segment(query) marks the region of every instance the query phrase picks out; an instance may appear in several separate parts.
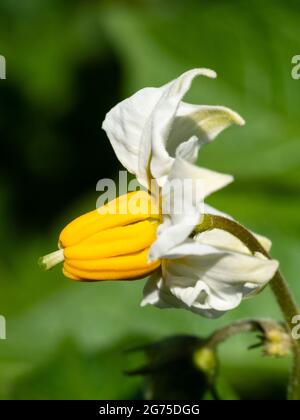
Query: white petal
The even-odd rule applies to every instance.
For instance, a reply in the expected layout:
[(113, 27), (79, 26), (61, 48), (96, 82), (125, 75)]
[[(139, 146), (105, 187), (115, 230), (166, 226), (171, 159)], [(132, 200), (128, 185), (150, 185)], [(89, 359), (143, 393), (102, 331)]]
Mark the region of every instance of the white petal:
[[(161, 187), (165, 179), (171, 169), (177, 146), (193, 137), (197, 138), (198, 144), (198, 150), (200, 145), (215, 138), (220, 132), (232, 123), (243, 124), (243, 120), (239, 115), (227, 108), (218, 106), (199, 106), (183, 103), (182, 99), (189, 89), (194, 78), (201, 75), (212, 78), (216, 78), (216, 73), (207, 69), (192, 69), (169, 83), (159, 88), (146, 88), (139, 91), (113, 108), (106, 116), (103, 126), (120, 161), (131, 173), (135, 174), (142, 185), (149, 188), (149, 177), (156, 178), (158, 183)], [(191, 161), (195, 161), (198, 152), (194, 149), (193, 157), (184, 157)]]
[(237, 252), (225, 251), (224, 249), (196, 242), (190, 239), (167, 253), (166, 257), (172, 259), (182, 259), (181, 263), (189, 266), (196, 270), (204, 271), (206, 275), (213, 272), (215, 281), (219, 275), (219, 281), (226, 281), (227, 274), (229, 284), (238, 283), (250, 283), (262, 285), (270, 280), (273, 276), (278, 268), (278, 261), (266, 259), (259, 254), (252, 256)]
[[(194, 69), (186, 72), (176, 79), (165, 86), (161, 97), (157, 103), (145, 128), (142, 141), (143, 145), (141, 149), (139, 171), (141, 172), (148, 167), (149, 157), (151, 151), (151, 159), (150, 170), (152, 175), (158, 182), (161, 186), (160, 179), (168, 175), (172, 165), (173, 159), (169, 154), (166, 148), (168, 139), (179, 107), (182, 99), (189, 89), (194, 78), (201, 75), (212, 78), (216, 78), (216, 73), (211, 70), (205, 69)], [(144, 178), (148, 175), (145, 171)]]
[[(222, 313), (218, 311), (214, 311), (206, 305), (203, 305), (200, 311), (199, 308), (195, 309), (194, 307), (187, 304), (181, 299), (176, 297), (176, 294), (172, 293), (168, 287), (165, 280), (161, 273), (152, 275), (148, 280), (144, 288), (143, 293), (143, 299), (140, 305), (143, 307), (147, 305), (151, 305), (156, 307), (160, 309), (175, 308), (180, 308), (185, 309), (199, 314), (200, 313), (205, 316), (209, 318), (215, 318), (221, 315)], [(189, 291), (187, 287), (185, 294), (187, 303), (192, 300), (189, 296)], [(200, 285), (198, 292), (201, 293), (201, 287)], [(191, 291), (191, 293), (195, 295), (196, 292)]]
[(231, 234), (223, 230), (219, 229), (212, 229), (214, 230), (204, 232), (195, 236), (194, 238), (197, 242), (208, 245), (218, 247), (218, 248), (230, 251), (234, 251), (246, 254), (251, 255), (250, 250), (237, 238)]
[(224, 212), (221, 211), (207, 204), (205, 204), (205, 212), (206, 214), (210, 214), (220, 216), (227, 218), (231, 220), (234, 218)]
[(183, 74), (178, 78), (159, 88), (146, 88), (139, 91), (129, 98), (123, 101), (116, 106), (107, 114), (102, 126), (108, 136), (118, 158), (128, 171), (135, 174), (142, 185), (149, 187), (149, 172), (150, 156), (153, 156), (153, 171), (152, 178), (159, 178), (168, 174), (168, 170), (172, 164), (172, 159), (166, 151), (166, 144), (177, 110), (184, 95), (189, 89), (193, 79), (199, 75), (213, 78), (217, 76), (212, 70), (204, 69), (193, 69)]
[[(272, 244), (271, 240), (261, 235), (254, 232), (251, 232), (256, 238), (267, 252), (270, 252), (272, 245)], [(231, 220), (234, 220), (231, 216), (212, 207), (206, 204), (204, 206), (204, 213), (209, 214), (221, 216)], [(233, 247), (238, 251), (241, 251), (247, 247), (241, 246), (242, 243), (231, 235), (227, 234), (231, 237), (227, 236), (227, 242), (231, 240), (235, 241), (228, 247)], [(210, 233), (206, 231), (205, 235), (209, 241), (213, 240), (213, 234), (210, 235)], [(211, 245), (213, 245), (218, 242), (219, 238), (216, 237), (215, 243), (211, 243)], [(239, 247), (235, 248), (237, 245)], [(211, 231), (214, 232), (215, 230)], [(225, 236), (224, 239), (225, 241)], [(239, 241), (239, 245), (238, 244)]]
[(233, 309), (238, 306), (243, 298), (258, 291), (268, 283), (273, 277), (278, 268), (278, 262), (274, 260), (268, 260), (258, 255), (252, 256), (220, 249), (188, 240), (168, 253), (167, 257), (172, 259), (165, 264), (164, 281), (164, 294), (167, 290), (182, 303), (182, 307), (188, 308), (203, 315), (212, 317), (219, 316), (224, 312)]
[[(206, 196), (232, 182), (232, 176), (217, 173), (206, 169), (200, 168), (177, 156), (172, 167), (167, 181), (162, 188), (162, 205), (164, 221), (158, 232), (158, 237), (156, 241), (152, 246), (149, 256), (150, 260), (158, 259), (175, 246), (182, 242), (190, 235), (194, 228), (200, 221), (201, 214), (203, 214), (203, 201)], [(197, 149), (197, 143), (188, 141), (185, 145), (187, 149), (181, 148), (180, 152), (193, 156), (193, 147)]]
[(200, 147), (200, 145), (199, 141), (196, 136), (192, 136), (189, 140), (183, 142), (176, 148), (175, 155), (183, 159), (188, 162), (193, 163), (195, 163), (197, 159)]
[(144, 293), (144, 298), (141, 303), (141, 307), (148, 305), (154, 305), (159, 306), (161, 300), (159, 294), (159, 286), (162, 282), (163, 281), (162, 276), (160, 270), (156, 270), (158, 271), (156, 272), (150, 276), (144, 288), (143, 295)]
[(151, 305), (155, 306), (161, 309), (168, 308), (181, 307), (177, 305), (178, 303), (176, 298), (166, 289), (164, 287), (164, 281), (162, 277), (162, 273), (158, 270), (152, 275), (151, 275), (147, 281), (143, 291), (143, 299), (140, 305), (143, 307), (147, 305)]
[[(143, 293), (144, 297), (140, 306), (152, 305), (160, 309), (171, 308), (182, 308), (209, 318), (216, 318), (221, 316), (225, 311), (213, 309), (207, 302), (207, 297), (210, 291), (207, 285), (202, 281), (193, 276), (193, 273), (188, 274), (185, 268), (177, 264), (177, 271), (183, 270), (183, 273), (176, 276), (164, 270), (164, 277), (156, 275), (151, 276), (145, 285)], [(237, 299), (242, 299), (233, 295), (234, 305), (238, 305)], [(175, 265), (172, 266), (175, 270)]]
[[(161, 97), (163, 88), (146, 88), (139, 91), (135, 94), (117, 105), (109, 111), (103, 123), (102, 127), (106, 132), (114, 150), (119, 160), (128, 171), (134, 174), (139, 178), (139, 155), (141, 151), (142, 143), (142, 134), (148, 120), (155, 106)], [(147, 160), (150, 159), (148, 155)]]
[(168, 151), (173, 156), (177, 148), (180, 143), (189, 139), (194, 136), (199, 140), (200, 144), (205, 144), (215, 139), (217, 135), (232, 124), (243, 125), (246, 123), (241, 116), (227, 107), (217, 106), (194, 105), (181, 102), (176, 115), (169, 138), (168, 145)]

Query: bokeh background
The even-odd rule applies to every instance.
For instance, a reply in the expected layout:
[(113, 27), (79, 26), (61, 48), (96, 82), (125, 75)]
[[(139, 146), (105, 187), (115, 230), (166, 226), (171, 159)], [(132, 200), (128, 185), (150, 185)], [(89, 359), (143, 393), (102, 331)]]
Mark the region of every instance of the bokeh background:
[[(205, 0), (64, 0), (0, 0), (0, 53), (7, 59), (7, 79), (0, 82), (0, 313), (7, 318), (7, 341), (0, 341), (0, 398), (23, 399), (66, 398), (70, 399), (141, 398), (145, 387), (144, 378), (125, 377), (123, 370), (139, 363), (139, 356), (124, 356), (124, 349), (176, 334), (208, 335), (216, 328), (243, 317), (271, 316), (280, 319), (280, 315), (269, 289), (217, 321), (211, 321), (183, 311), (139, 307), (144, 281), (128, 283), (79, 284), (66, 281), (59, 268), (48, 273), (40, 272), (37, 263), (38, 257), (55, 249), (58, 235), (62, 227), (75, 216), (94, 208), (97, 197), (95, 186), (100, 177), (117, 177), (119, 165), (100, 124), (105, 114), (115, 103), (143, 87), (163, 84), (190, 68), (203, 66), (215, 69), (220, 77), (215, 81), (197, 80), (187, 98), (194, 103), (226, 105), (238, 111), (247, 121), (245, 128), (230, 128), (201, 154), (199, 163), (212, 169), (234, 174), (236, 183), (210, 199), (210, 203), (231, 214), (251, 228), (273, 239), (273, 256), (278, 258), (293, 290), (300, 302), (299, 266), (300, 244), (300, 117), (300, 82), (291, 78), (291, 58), (300, 52), (300, 1), (258, 0)], [(232, 398), (283, 399), (290, 361), (263, 358), (260, 350), (248, 352), (247, 347), (255, 341), (255, 336), (235, 338), (222, 347), (220, 352), (224, 394)]]

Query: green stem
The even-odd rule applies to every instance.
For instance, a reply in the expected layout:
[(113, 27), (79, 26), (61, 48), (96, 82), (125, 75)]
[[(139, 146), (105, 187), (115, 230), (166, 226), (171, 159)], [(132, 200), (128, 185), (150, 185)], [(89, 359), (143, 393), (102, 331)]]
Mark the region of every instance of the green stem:
[(259, 325), (255, 322), (251, 320), (242, 320), (229, 325), (214, 332), (208, 339), (206, 344), (214, 348), (226, 341), (228, 339), (236, 335), (243, 333), (252, 332), (257, 330), (261, 331)]
[[(206, 341), (206, 346), (214, 348), (218, 347), (221, 344), (232, 337), (239, 334), (251, 332), (258, 332), (262, 333), (265, 343), (269, 343), (272, 339), (271, 332), (276, 332), (276, 340), (279, 336), (282, 343), (283, 352), (287, 351), (287, 348), (290, 348), (292, 340), (291, 340), (286, 328), (282, 325), (275, 321), (267, 319), (248, 319), (235, 322), (214, 332)], [(270, 356), (275, 356), (280, 354), (271, 352), (266, 349), (266, 354)], [(261, 345), (265, 344), (264, 343), (262, 341)]]
[[(197, 226), (194, 232), (195, 234), (214, 229), (221, 229), (230, 233), (236, 237), (254, 254), (258, 252), (270, 259), (272, 258), (270, 256), (253, 234), (240, 224), (234, 221), (221, 216), (205, 214), (203, 217), (201, 224)], [(293, 318), (300, 313), (296, 303), (287, 283), (282, 274), (278, 271), (275, 275), (270, 284), (273, 292), (280, 307), (290, 333), (291, 335), (294, 325), (292, 322)], [(294, 362), (288, 394), (290, 400), (300, 400), (300, 341), (293, 340), (293, 346)]]

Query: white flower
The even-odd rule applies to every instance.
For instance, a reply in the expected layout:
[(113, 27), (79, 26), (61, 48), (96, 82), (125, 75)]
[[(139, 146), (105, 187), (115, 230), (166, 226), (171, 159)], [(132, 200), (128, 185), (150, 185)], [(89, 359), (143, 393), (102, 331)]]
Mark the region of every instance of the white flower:
[[(150, 260), (162, 259), (161, 267), (151, 277), (146, 285), (142, 305), (151, 304), (161, 308), (172, 307), (182, 307), (209, 317), (215, 317), (238, 306), (243, 298), (259, 291), (274, 275), (278, 267), (278, 262), (268, 260), (261, 255), (252, 256), (248, 250), (235, 238), (223, 231), (215, 230), (201, 234), (194, 239), (189, 238), (195, 226), (199, 223), (202, 207), (202, 200), (212, 193), (224, 187), (233, 180), (232, 176), (219, 173), (195, 166), (199, 150), (207, 143), (214, 139), (219, 133), (233, 123), (243, 126), (244, 122), (239, 115), (226, 107), (216, 106), (193, 105), (182, 102), (183, 97), (189, 89), (194, 78), (200, 75), (212, 78), (217, 77), (213, 71), (205, 69), (195, 69), (187, 72), (168, 84), (159, 88), (145, 88), (116, 106), (107, 114), (103, 126), (119, 159), (129, 172), (133, 173), (144, 187), (150, 190), (152, 179), (159, 185), (163, 212), (163, 221), (158, 230), (158, 238), (151, 247)], [(174, 191), (169, 188), (170, 182), (177, 180), (184, 184), (184, 180), (191, 180), (189, 187)], [(184, 203), (184, 211), (176, 212), (176, 206), (170, 204), (174, 198)], [(202, 187), (200, 196), (195, 193), (200, 180)], [(260, 238), (265, 248), (270, 246), (269, 241)], [(206, 207), (208, 213), (219, 213), (214, 209)], [(191, 199), (186, 200), (185, 194)]]

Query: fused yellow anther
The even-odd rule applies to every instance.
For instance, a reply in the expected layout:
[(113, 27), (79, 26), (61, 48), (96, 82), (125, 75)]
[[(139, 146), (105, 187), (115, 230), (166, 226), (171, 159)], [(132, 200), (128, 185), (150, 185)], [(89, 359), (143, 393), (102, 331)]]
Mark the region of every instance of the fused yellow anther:
[(113, 227), (124, 226), (140, 221), (148, 219), (152, 217), (156, 218), (158, 217), (155, 205), (150, 195), (143, 191), (139, 191), (121, 196), (105, 205), (76, 219), (67, 225), (60, 234), (59, 243), (64, 248), (78, 244), (83, 240), (90, 237), (95, 234)]
[[(119, 228), (108, 229), (103, 236), (108, 237), (105, 239), (101, 239), (101, 235), (99, 235), (99, 239), (97, 243), (89, 243), (89, 241), (85, 241), (77, 245), (65, 248), (64, 255), (66, 259), (81, 260), (85, 259), (89, 260), (101, 258), (107, 258), (121, 255), (132, 254), (150, 247), (156, 238), (156, 232), (157, 224), (149, 222), (146, 224), (143, 222), (138, 222), (131, 225)], [(120, 238), (115, 234), (120, 233)], [(112, 234), (112, 238), (109, 237), (110, 233)]]
[[(159, 261), (149, 263), (147, 259), (144, 260), (144, 267), (135, 267), (135, 261), (132, 261), (131, 266), (136, 268), (128, 269), (117, 268), (114, 263), (115, 263), (114, 258), (110, 261), (111, 265), (106, 270), (100, 269), (94, 269), (90, 268), (86, 270), (80, 268), (80, 263), (77, 267), (71, 266), (67, 261), (64, 264), (65, 275), (70, 278), (74, 280), (95, 281), (103, 280), (101, 281), (110, 280), (124, 280), (135, 279), (139, 278), (144, 277), (159, 267), (160, 263)], [(123, 262), (126, 264), (126, 261)]]
[(105, 280), (124, 280), (144, 277), (159, 267), (161, 261), (148, 262), (148, 254), (151, 246), (156, 239), (156, 235), (159, 217), (150, 195), (145, 192), (140, 191), (122, 196), (97, 210), (86, 214), (76, 219), (64, 228), (59, 239), (60, 250), (41, 259), (41, 265), (47, 269), (64, 260), (63, 273), (72, 280), (90, 281)]

